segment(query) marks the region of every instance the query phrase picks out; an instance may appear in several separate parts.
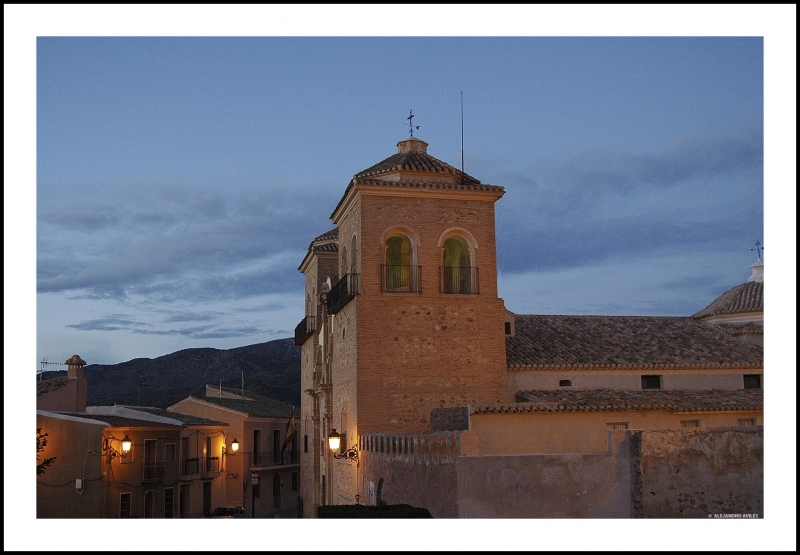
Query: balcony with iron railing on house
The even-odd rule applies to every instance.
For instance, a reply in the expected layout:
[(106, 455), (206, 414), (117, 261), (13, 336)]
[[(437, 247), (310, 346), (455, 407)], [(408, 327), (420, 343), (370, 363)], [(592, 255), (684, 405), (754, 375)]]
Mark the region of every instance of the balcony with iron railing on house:
[(221, 471), (221, 462), (219, 457), (206, 457), (200, 459), (200, 463), (201, 473), (204, 477), (208, 477), (212, 476)]
[(299, 464), (299, 450), (291, 450), (287, 444), (287, 448), (283, 452), (279, 451), (260, 451), (255, 453), (251, 452), (244, 453), (248, 458), (248, 467), (267, 467), (293, 465)]
[(381, 290), (387, 292), (410, 292), (417, 293), (421, 292), (421, 266), (413, 265), (389, 265), (383, 264), (381, 267)]
[(205, 476), (212, 475), (221, 471), (221, 462), (219, 457), (196, 457), (190, 458), (181, 459), (180, 473), (183, 475), (194, 475), (201, 474)]
[(440, 292), (447, 294), (479, 294), (479, 273), (477, 267), (440, 267)]
[(142, 482), (156, 482), (163, 481), (164, 478), (165, 466), (164, 464), (144, 464), (142, 468), (143, 472), (142, 477)]
[(295, 345), (300, 346), (317, 331), (316, 322), (316, 316), (307, 316), (295, 327)]
[(192, 475), (200, 473), (200, 458), (194, 457), (196, 458), (187, 458), (181, 459), (181, 475)]
[(329, 314), (335, 314), (345, 306), (351, 299), (360, 294), (360, 274), (350, 273), (344, 275), (331, 289), (327, 295), (327, 310)]

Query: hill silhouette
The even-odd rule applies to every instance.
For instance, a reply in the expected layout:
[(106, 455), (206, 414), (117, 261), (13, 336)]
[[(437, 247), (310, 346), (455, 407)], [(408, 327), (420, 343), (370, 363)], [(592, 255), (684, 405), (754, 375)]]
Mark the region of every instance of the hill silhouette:
[[(84, 369), (88, 387), (87, 404), (91, 406), (114, 405), (151, 406), (165, 408), (190, 395), (204, 395), (206, 383), (239, 390), (244, 380), (244, 389), (298, 406), (300, 402), (300, 348), (295, 346), (293, 337), (225, 350), (209, 348), (186, 349), (152, 359), (139, 358), (113, 365), (87, 365)], [(42, 380), (65, 375), (66, 371), (43, 372)]]

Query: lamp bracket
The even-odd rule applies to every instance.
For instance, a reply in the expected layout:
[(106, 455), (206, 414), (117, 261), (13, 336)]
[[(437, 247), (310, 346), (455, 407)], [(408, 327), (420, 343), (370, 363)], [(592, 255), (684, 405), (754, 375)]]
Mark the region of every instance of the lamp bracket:
[(333, 457), (336, 459), (345, 459), (352, 460), (358, 463), (358, 452), (357, 445), (353, 445), (353, 446), (347, 449), (340, 453), (333, 452)]

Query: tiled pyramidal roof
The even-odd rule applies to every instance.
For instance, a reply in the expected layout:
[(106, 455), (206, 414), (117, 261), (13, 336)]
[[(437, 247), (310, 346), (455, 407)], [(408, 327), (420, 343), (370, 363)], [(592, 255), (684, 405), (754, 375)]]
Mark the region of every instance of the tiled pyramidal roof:
[(472, 407), (471, 414), (478, 414), (520, 412), (584, 412), (607, 411), (663, 410), (688, 413), (705, 412), (714, 412), (763, 411), (763, 389), (723, 390), (633, 390), (595, 389), (593, 390), (530, 390), (517, 392), (516, 399), (521, 404)]
[(705, 308), (692, 316), (699, 319), (719, 315), (763, 311), (763, 282), (750, 281), (734, 287), (725, 292)]
[(517, 315), (515, 319), (515, 335), (506, 337), (508, 368), (758, 368), (763, 367), (763, 348), (737, 339), (721, 329), (687, 317)]
[(480, 184), (479, 180), (424, 152), (410, 151), (412, 152), (399, 152), (368, 168), (354, 175), (354, 179), (362, 179), (377, 178), (390, 173), (407, 171), (437, 173), (452, 175), (463, 184)]
[(479, 180), (456, 168), (432, 156), (427, 153), (427, 143), (414, 137), (397, 142), (399, 152), (362, 171), (355, 174), (348, 185), (342, 198), (333, 213), (332, 218), (352, 189), (356, 186), (376, 186), (384, 188), (413, 189), (428, 191), (444, 189), (450, 190), (491, 192), (499, 197), (503, 195), (505, 190), (502, 186), (482, 184)]

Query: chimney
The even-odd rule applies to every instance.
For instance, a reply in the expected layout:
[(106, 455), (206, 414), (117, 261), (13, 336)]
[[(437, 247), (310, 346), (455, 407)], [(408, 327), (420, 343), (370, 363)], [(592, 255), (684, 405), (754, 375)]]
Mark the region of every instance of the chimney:
[(77, 355), (74, 355), (64, 363), (68, 366), (68, 378), (79, 378), (83, 377), (83, 368), (87, 363)]
[(75, 380), (75, 401), (73, 410), (77, 412), (86, 412), (87, 396), (87, 380), (83, 374), (83, 368), (87, 363), (77, 355), (74, 355), (64, 363), (68, 365), (68, 373), (67, 377), (71, 380)]

